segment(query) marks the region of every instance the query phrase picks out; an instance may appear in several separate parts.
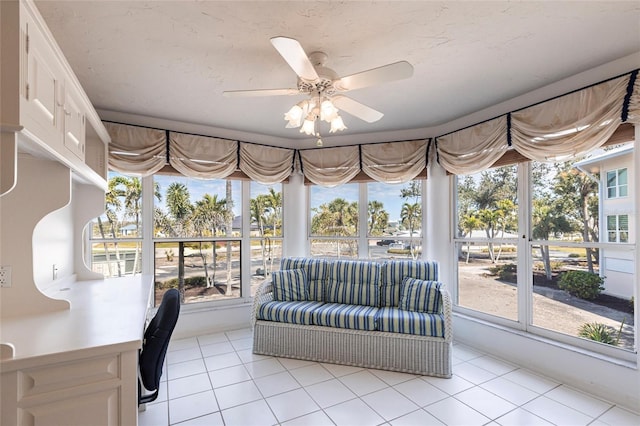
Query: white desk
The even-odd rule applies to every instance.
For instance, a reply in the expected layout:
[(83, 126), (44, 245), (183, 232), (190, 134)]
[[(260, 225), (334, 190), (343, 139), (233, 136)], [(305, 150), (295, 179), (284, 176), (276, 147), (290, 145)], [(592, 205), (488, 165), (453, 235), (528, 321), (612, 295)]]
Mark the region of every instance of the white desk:
[[(30, 425), (34, 424), (57, 425), (135, 425), (137, 421), (137, 373), (138, 351), (142, 345), (142, 338), (153, 282), (151, 275), (78, 282), (48, 293), (51, 297), (62, 298), (70, 301), (72, 309), (39, 315), (4, 319), (0, 325), (0, 343), (9, 344), (13, 349), (13, 356), (0, 360), (2, 414), (0, 423), (10, 425)], [(4, 346), (3, 357), (9, 351)]]

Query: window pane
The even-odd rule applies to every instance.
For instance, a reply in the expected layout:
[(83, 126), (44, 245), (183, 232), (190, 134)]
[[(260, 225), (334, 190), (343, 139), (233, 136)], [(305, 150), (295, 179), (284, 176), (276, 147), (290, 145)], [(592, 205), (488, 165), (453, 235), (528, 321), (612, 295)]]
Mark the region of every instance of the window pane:
[(270, 186), (263, 185), (255, 182), (251, 182), (251, 197), (250, 202), (251, 224), (251, 236), (266, 237), (282, 237), (282, 221), (283, 193), (281, 184)]
[(624, 281), (632, 292), (631, 283), (635, 282), (633, 270), (623, 276), (614, 277), (615, 274), (605, 270), (606, 278), (600, 278), (599, 265), (588, 262), (588, 251), (598, 252), (594, 249), (556, 245), (554, 246), (540, 246), (550, 254), (551, 278), (541, 274), (541, 264), (540, 247), (532, 247), (534, 291), (533, 298), (533, 325), (571, 336), (595, 340), (608, 337), (610, 344), (629, 350), (634, 349), (634, 332), (632, 306), (627, 298), (603, 294), (591, 298), (599, 285), (604, 286), (604, 291), (619, 291), (619, 286), (625, 287)]
[(607, 197), (610, 198), (615, 198), (617, 193), (617, 188), (615, 187), (609, 187), (607, 190)]
[(623, 169), (618, 170), (618, 177), (617, 175), (618, 180), (617, 183), (619, 186), (626, 185), (628, 181), (627, 180), (627, 169), (625, 168), (621, 168)]
[(240, 241), (233, 241), (162, 242), (155, 242), (155, 293), (156, 305), (159, 303), (165, 291), (170, 288), (178, 288), (183, 296), (183, 303), (188, 303), (235, 298), (240, 297)]
[(617, 230), (617, 225), (616, 216), (614, 215), (610, 215), (608, 216), (607, 217), (607, 230), (611, 231), (612, 230)]
[(624, 197), (628, 196), (628, 185), (625, 184), (618, 187), (619, 196), (622, 197)]
[(517, 290), (517, 250), (518, 224), (517, 175), (515, 166), (506, 166), (485, 171), (477, 174), (457, 177), (457, 202), (458, 218), (456, 234), (458, 239), (470, 241), (457, 241), (456, 246), (458, 257), (458, 305), (467, 308), (515, 321), (518, 321)]
[(282, 256), (282, 239), (267, 237), (263, 239), (251, 239), (251, 296), (253, 297), (258, 287), (267, 279), (271, 279), (271, 272), (279, 270)]
[[(497, 245), (479, 244), (457, 242), (456, 247), (458, 254), (458, 305), (485, 313), (516, 321), (518, 320), (517, 294), (517, 251), (515, 245), (501, 244)], [(499, 259), (494, 263), (489, 260), (489, 254), (492, 250), (495, 254), (500, 253)]]
[(358, 216), (358, 205), (359, 191), (358, 184), (346, 184), (336, 188), (327, 188), (315, 185), (310, 187), (311, 231), (311, 236), (357, 236), (359, 223)]
[(607, 173), (607, 187), (614, 187), (617, 185), (616, 176), (616, 171), (610, 171), (608, 172)]
[(141, 254), (142, 248), (142, 243), (129, 241), (123, 242), (106, 242), (94, 243), (91, 246), (92, 251), (91, 264), (91, 270), (98, 273), (102, 274), (106, 277), (118, 277), (126, 275), (137, 274), (141, 273), (142, 269), (142, 258)]
[(619, 215), (618, 218), (619, 225), (619, 230), (623, 230), (628, 231), (629, 227), (628, 219), (628, 215)]
[(105, 197), (105, 213), (92, 222), (91, 238), (103, 239), (106, 238), (134, 238), (142, 236), (142, 216), (141, 212), (142, 192), (141, 180), (137, 177), (130, 177), (113, 172), (109, 172), (108, 187)]
[(173, 238), (184, 237), (191, 238), (221, 236), (240, 236), (242, 231), (241, 204), (241, 181), (236, 181), (195, 179), (182, 176), (155, 175), (154, 180), (155, 189), (154, 200), (155, 209), (154, 216), (154, 237), (159, 238)]
[(311, 256), (316, 257), (352, 258), (357, 260), (358, 256), (358, 241), (355, 239), (337, 239), (333, 240), (329, 239), (310, 239), (311, 249)]

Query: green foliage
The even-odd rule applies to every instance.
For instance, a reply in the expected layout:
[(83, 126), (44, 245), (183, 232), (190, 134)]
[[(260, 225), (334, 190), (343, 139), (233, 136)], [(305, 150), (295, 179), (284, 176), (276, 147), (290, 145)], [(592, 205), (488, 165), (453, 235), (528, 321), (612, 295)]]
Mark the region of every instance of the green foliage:
[(559, 288), (568, 292), (573, 295), (586, 300), (591, 300), (596, 298), (604, 288), (603, 284), (604, 280), (597, 274), (584, 271), (568, 271), (561, 274), (558, 284)]
[(514, 263), (510, 263), (508, 264), (500, 264), (495, 266), (490, 269), (491, 274), (498, 277), (501, 280), (515, 283), (517, 280), (517, 265)]
[(617, 340), (612, 333), (616, 332), (606, 325), (601, 323), (593, 322), (595, 323), (586, 323), (581, 326), (578, 333), (579, 336), (584, 338), (603, 343), (611, 345), (617, 345)]
[[(207, 287), (207, 279), (203, 276), (196, 276), (194, 277), (189, 277), (185, 278), (185, 288), (194, 287)], [(156, 281), (155, 285), (157, 289), (163, 289), (178, 288), (178, 278), (172, 278), (162, 282)]]
[(569, 253), (568, 256), (570, 258), (579, 258), (582, 256), (578, 253)]

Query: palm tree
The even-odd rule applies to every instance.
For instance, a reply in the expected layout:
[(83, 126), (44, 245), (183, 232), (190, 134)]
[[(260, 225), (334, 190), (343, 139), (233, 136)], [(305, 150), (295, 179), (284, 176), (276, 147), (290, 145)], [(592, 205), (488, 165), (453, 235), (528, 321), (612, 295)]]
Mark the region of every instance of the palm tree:
[(375, 200), (368, 202), (369, 227), (368, 231), (369, 235), (382, 234), (382, 231), (386, 228), (388, 224), (389, 214), (384, 210), (384, 206), (382, 202)]
[[(207, 236), (215, 236), (227, 221), (227, 203), (225, 199), (218, 199), (218, 195), (205, 194), (201, 200), (196, 202), (196, 205), (192, 215), (192, 224), (194, 229), (200, 237)], [(216, 244), (214, 241), (212, 250), (213, 276), (209, 280), (208, 271), (208, 266), (206, 260), (206, 255), (202, 250), (202, 241), (199, 241), (199, 248), (200, 256), (202, 259), (208, 288), (212, 287), (215, 282)]]
[[(226, 180), (226, 212), (227, 210), (226, 219), (226, 237), (232, 237), (233, 221), (233, 215), (232, 210), (233, 206), (232, 191), (232, 184), (231, 180)], [(231, 241), (227, 241), (227, 282), (226, 295), (231, 295), (232, 291), (231, 279), (232, 263), (232, 245)]]
[[(119, 187), (119, 181), (116, 176), (108, 180), (108, 189), (105, 195), (105, 215), (109, 223), (114, 243), (118, 276), (122, 276), (118, 247), (115, 225), (117, 218), (115, 212), (119, 211), (122, 207), (120, 199), (124, 192)], [(108, 243), (105, 241), (104, 243), (105, 257), (110, 277), (113, 273), (111, 266), (111, 262), (110, 255), (108, 251)], [(105, 240), (105, 232), (104, 225), (100, 216), (98, 218), (98, 224), (102, 240)]]
[(416, 253), (414, 252), (413, 239), (413, 235), (414, 231), (420, 223), (422, 218), (421, 209), (421, 204), (417, 202), (412, 204), (404, 203), (401, 210), (401, 220), (404, 225), (409, 229), (410, 237), (410, 249), (412, 258), (416, 258)]
[(270, 211), (268, 195), (260, 194), (250, 200), (250, 207), (251, 223), (255, 223), (258, 227), (260, 239), (262, 260), (263, 268), (262, 267), (263, 277), (267, 276), (265, 248), (265, 231), (264, 227), (266, 220), (266, 216)]
[[(465, 235), (469, 234), (470, 239), (472, 235), (472, 232), (476, 229), (478, 229), (483, 226), (482, 222), (476, 215), (472, 214), (467, 214), (462, 218), (460, 225), (464, 229)], [(470, 262), (469, 261), (470, 253), (470, 240), (467, 241), (467, 246), (466, 263)]]
[[(193, 208), (190, 202), (190, 196), (188, 188), (183, 183), (174, 182), (169, 185), (167, 191), (166, 200), (170, 215), (174, 218), (177, 230), (180, 236), (184, 236), (188, 225), (188, 220)], [(178, 282), (178, 288), (181, 298), (181, 302), (184, 302), (185, 282), (184, 259), (184, 244), (181, 240), (179, 243)]]

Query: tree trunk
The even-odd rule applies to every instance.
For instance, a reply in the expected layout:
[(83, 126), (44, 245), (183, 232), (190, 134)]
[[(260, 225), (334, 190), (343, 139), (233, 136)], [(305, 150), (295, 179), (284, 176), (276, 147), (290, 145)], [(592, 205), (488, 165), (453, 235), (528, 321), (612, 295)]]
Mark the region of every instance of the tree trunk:
[[(583, 240), (586, 244), (590, 241), (589, 237), (588, 214), (588, 206), (585, 198), (583, 201), (582, 212), (583, 218), (582, 216), (583, 226)], [(586, 256), (588, 271), (592, 274), (594, 271), (592, 255), (592, 248), (586, 248)]]
[(212, 287), (211, 283), (209, 279), (208, 269), (208, 265), (206, 259), (206, 255), (207, 254), (202, 251), (202, 241), (200, 241), (199, 244), (199, 253), (203, 263), (205, 278), (207, 284), (207, 288), (208, 288)]
[[(108, 275), (109, 277), (112, 276), (111, 261), (108, 249), (108, 244), (106, 241), (103, 243), (105, 254), (105, 259), (107, 263)], [(101, 236), (102, 239), (105, 240), (105, 235), (103, 223), (100, 217), (98, 217), (98, 223)]]
[[(232, 265), (232, 244), (231, 241), (227, 242), (227, 277), (226, 284), (227, 286), (225, 294), (230, 296), (232, 293), (231, 273)], [(226, 225), (226, 236), (231, 238), (232, 234), (232, 230), (233, 214), (228, 214), (229, 218)], [(227, 179), (226, 184), (226, 197), (227, 203), (230, 203), (232, 199), (232, 190), (231, 181)]]
[(114, 240), (114, 245), (116, 257), (117, 268), (118, 274), (117, 276), (120, 277), (122, 276), (122, 272), (120, 262), (120, 257), (118, 245), (116, 238), (115, 225), (111, 219), (109, 219), (109, 224), (110, 222), (112, 232), (112, 236), (115, 241)]
[(184, 265), (185, 261), (184, 256), (184, 242), (179, 242), (179, 251), (178, 274), (178, 291), (179, 289), (181, 303), (184, 303), (185, 297), (184, 299), (185, 293), (185, 274)]
[(551, 281), (552, 277), (552, 271), (550, 261), (550, 255), (548, 246), (545, 246), (541, 244), (540, 246), (541, 258), (542, 256), (545, 272), (545, 276), (547, 281)]

